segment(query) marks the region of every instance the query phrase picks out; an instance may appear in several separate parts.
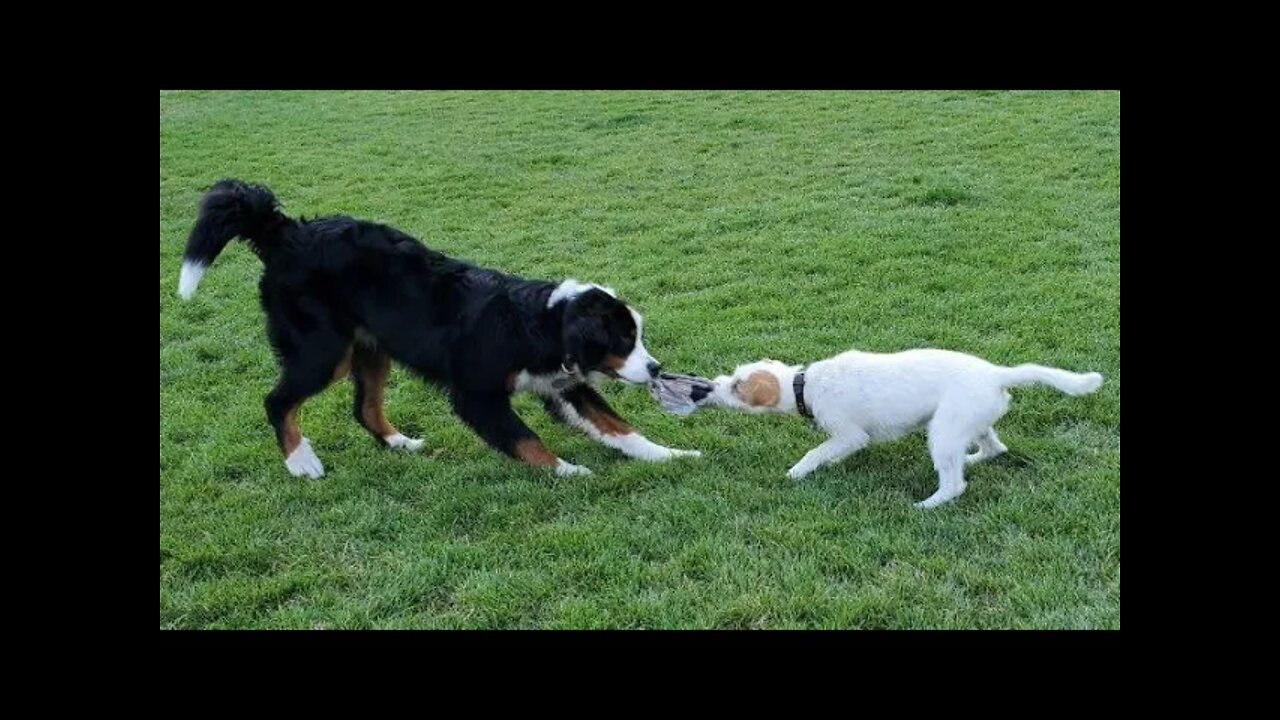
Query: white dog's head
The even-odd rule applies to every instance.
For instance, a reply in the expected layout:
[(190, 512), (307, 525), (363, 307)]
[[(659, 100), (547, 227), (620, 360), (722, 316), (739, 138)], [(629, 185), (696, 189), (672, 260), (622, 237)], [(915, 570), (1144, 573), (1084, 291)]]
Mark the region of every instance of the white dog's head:
[(756, 413), (786, 413), (796, 411), (795, 396), (792, 383), (801, 366), (789, 366), (777, 360), (766, 359), (739, 366), (728, 376), (719, 376), (713, 382), (714, 390), (705, 401), (706, 405)]

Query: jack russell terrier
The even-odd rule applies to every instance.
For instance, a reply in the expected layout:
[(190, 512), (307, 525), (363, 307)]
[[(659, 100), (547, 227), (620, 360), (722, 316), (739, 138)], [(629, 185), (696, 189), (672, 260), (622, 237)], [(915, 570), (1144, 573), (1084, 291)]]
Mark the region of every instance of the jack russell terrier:
[[(805, 367), (767, 359), (738, 367), (731, 376), (716, 377), (709, 392), (697, 390), (692, 400), (702, 407), (721, 407), (756, 413), (796, 413), (811, 418), (832, 437), (806, 454), (787, 474), (797, 481), (823, 465), (844, 459), (872, 442), (892, 440), (922, 426), (927, 427), (928, 443), (939, 481), (938, 491), (915, 506), (929, 509), (960, 496), (967, 487), (963, 475), (964, 465), (994, 457), (1006, 451), (992, 425), (1006, 413), (1010, 398), (1008, 387), (1043, 383), (1075, 397), (1094, 392), (1104, 379), (1096, 372), (1082, 374), (1031, 364), (1005, 368), (963, 353), (934, 349), (918, 349), (890, 354), (850, 351)], [(968, 448), (976, 443), (977, 453), (967, 454)]]

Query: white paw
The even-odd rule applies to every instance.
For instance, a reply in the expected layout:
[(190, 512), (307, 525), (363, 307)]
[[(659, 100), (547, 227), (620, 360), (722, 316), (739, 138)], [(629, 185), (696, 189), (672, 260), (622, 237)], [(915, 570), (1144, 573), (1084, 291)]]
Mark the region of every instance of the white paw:
[(1092, 372), (1084, 374), (1084, 381), (1081, 387), (1082, 394), (1087, 394), (1096, 391), (1101, 385), (1103, 381), (1103, 376), (1097, 372)]
[(689, 450), (684, 450), (669, 448), (659, 448), (654, 451), (642, 454), (635, 454), (631, 456), (640, 460), (652, 462), (666, 462), (681, 457), (701, 458), (701, 451)]
[(324, 476), (324, 466), (313, 450), (308, 439), (304, 437), (296, 448), (285, 460), (286, 467), (293, 477), (306, 477), (314, 479)]
[(388, 447), (395, 449), (403, 449), (412, 452), (417, 452), (421, 450), (424, 445), (424, 440), (418, 439), (410, 438), (402, 434), (399, 433), (387, 436), (383, 438)]
[(793, 481), (797, 481), (808, 475), (810, 471), (803, 469), (798, 465), (792, 467), (787, 473), (788, 478)]
[(592, 471), (588, 468), (570, 463), (562, 459), (559, 459), (555, 471), (558, 476), (585, 475), (593, 475)]
[(914, 507), (924, 509), (928, 509), (936, 507), (948, 502), (958, 497), (962, 493), (948, 494), (937, 493), (920, 502), (914, 503)]

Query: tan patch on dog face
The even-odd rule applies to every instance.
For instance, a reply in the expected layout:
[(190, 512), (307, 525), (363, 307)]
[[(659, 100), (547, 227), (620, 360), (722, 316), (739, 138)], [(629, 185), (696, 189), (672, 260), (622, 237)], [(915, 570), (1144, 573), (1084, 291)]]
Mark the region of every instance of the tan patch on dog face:
[(603, 362), (605, 366), (615, 371), (616, 372), (621, 370), (626, 363), (626, 358), (611, 353), (606, 355)]
[(780, 386), (776, 377), (767, 371), (757, 371), (752, 373), (744, 380), (736, 384), (733, 391), (742, 401), (749, 405), (759, 407), (767, 407), (776, 406), (780, 399)]

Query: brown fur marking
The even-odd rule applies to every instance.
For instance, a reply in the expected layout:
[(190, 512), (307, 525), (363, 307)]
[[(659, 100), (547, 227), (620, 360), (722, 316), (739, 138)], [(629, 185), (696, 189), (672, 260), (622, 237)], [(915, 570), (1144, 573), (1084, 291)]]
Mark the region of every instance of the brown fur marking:
[(360, 411), (362, 420), (367, 430), (383, 439), (388, 436), (398, 434), (398, 429), (390, 423), (385, 414), (385, 388), (390, 369), (390, 357), (384, 354), (362, 353), (353, 364), (354, 378), (360, 384), (363, 395)]
[(633, 428), (620, 418), (590, 402), (584, 402), (578, 409), (584, 418), (595, 426), (603, 435), (626, 435), (634, 432)]
[(616, 372), (622, 369), (626, 362), (626, 358), (610, 353), (605, 356), (604, 361), (605, 365)]
[(332, 380), (337, 381), (350, 375), (352, 368), (352, 361), (354, 346), (349, 346), (342, 360), (335, 369)]
[(287, 459), (297, 448), (300, 445), (302, 436), (297, 417), (300, 406), (300, 404), (289, 409), (284, 417), (281, 438), (282, 451)]
[(764, 407), (775, 406), (780, 400), (780, 386), (776, 377), (767, 371), (755, 371), (737, 386), (735, 392), (744, 402), (751, 406)]
[(548, 450), (538, 438), (527, 438), (516, 442), (514, 450), (517, 457), (529, 464), (535, 466), (554, 467), (558, 465), (558, 458)]

